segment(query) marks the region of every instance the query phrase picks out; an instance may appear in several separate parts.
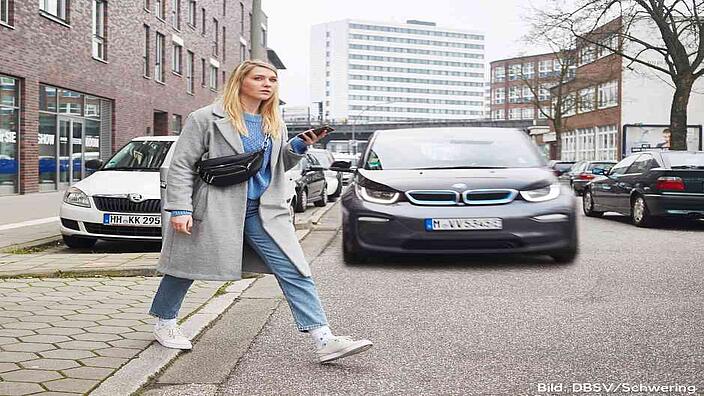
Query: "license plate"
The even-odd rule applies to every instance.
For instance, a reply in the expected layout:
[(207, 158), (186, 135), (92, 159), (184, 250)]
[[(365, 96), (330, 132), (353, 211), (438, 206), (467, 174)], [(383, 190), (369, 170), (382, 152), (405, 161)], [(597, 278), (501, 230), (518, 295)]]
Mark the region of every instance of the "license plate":
[(155, 227), (161, 227), (161, 215), (136, 215), (114, 214), (105, 213), (103, 219), (103, 225), (128, 226)]
[(446, 218), (444, 219), (425, 219), (425, 227), (426, 231), (448, 231), (471, 230), (502, 230), (502, 218)]

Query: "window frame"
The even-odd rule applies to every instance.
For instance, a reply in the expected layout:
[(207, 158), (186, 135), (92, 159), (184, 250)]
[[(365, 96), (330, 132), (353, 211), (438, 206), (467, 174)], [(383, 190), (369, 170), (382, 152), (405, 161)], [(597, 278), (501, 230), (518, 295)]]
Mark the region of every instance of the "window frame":
[(181, 22), (181, 0), (171, 0), (171, 20), (172, 28), (180, 32)]
[(155, 59), (154, 78), (156, 82), (165, 83), (165, 64), (164, 66), (165, 58), (165, 45), (166, 41), (164, 35), (156, 31), (155, 39), (156, 37), (155, 54)]
[(70, 17), (69, 0), (56, 0), (57, 7), (55, 15), (51, 10), (48, 9), (50, 0), (40, 0), (40, 11), (43, 15), (56, 20), (63, 23), (68, 24), (70, 23)]
[(187, 49), (186, 62), (186, 75), (187, 89), (187, 93), (192, 94), (194, 93), (195, 84), (194, 81), (194, 75), (195, 69), (194, 71), (195, 63), (194, 65), (195, 54), (191, 51)]
[[(106, 0), (93, 0), (92, 3), (93, 23), (92, 30), (92, 55), (95, 60), (107, 61), (107, 11), (108, 4)], [(101, 21), (102, 29), (99, 29), (98, 22), (99, 14), (102, 14)], [(98, 30), (102, 30), (102, 37), (98, 32)]]
[(155, 14), (156, 18), (162, 21), (165, 21), (165, 15), (166, 11), (165, 2), (168, 0), (154, 0), (155, 12)]
[(151, 50), (150, 46), (151, 40), (151, 30), (149, 25), (143, 24), (144, 40), (144, 51), (142, 56), (143, 62), (143, 77), (147, 78), (151, 78), (151, 54), (150, 50)]
[(218, 87), (218, 68), (211, 64), (210, 66), (209, 81), (208, 85), (209, 89), (213, 91), (217, 91)]
[(172, 42), (172, 72), (177, 75), (181, 76), (183, 72), (183, 64), (182, 60), (183, 52), (183, 46), (177, 43)]
[(196, 0), (187, 0), (189, 1), (188, 6), (188, 16), (187, 25), (193, 28), (195, 28), (197, 24), (197, 4)]
[[(4, 25), (9, 27), (13, 27), (14, 21), (13, 22), (14, 16), (14, 1), (8, 0), (0, 0), (0, 25)], [(2, 14), (4, 10), (4, 15)]]

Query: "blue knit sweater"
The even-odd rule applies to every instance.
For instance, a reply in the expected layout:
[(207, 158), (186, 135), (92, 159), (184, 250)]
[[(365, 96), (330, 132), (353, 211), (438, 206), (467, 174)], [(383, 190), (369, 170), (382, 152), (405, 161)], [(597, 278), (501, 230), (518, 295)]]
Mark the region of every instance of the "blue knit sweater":
[[(247, 198), (251, 200), (258, 200), (269, 186), (271, 179), (271, 173), (270, 162), (272, 150), (272, 141), (269, 137), (269, 144), (266, 149), (262, 165), (258, 173), (248, 179), (248, 191)], [(262, 129), (263, 120), (261, 115), (256, 114), (244, 113), (244, 121), (248, 132), (247, 136), (241, 136), (241, 138), (245, 152), (252, 152), (260, 149), (264, 145), (265, 134)], [(296, 137), (291, 140), (292, 150), (298, 154), (303, 154), (307, 151), (308, 147), (302, 139)], [(170, 212), (172, 216), (191, 214), (191, 211), (179, 210)]]

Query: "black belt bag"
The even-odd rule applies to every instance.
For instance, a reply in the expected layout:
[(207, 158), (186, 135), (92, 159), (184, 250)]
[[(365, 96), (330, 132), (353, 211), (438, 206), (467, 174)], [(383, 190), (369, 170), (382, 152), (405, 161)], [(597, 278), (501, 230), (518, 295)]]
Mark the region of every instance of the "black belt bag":
[(267, 135), (263, 146), (257, 151), (203, 160), (197, 162), (195, 166), (196, 171), (204, 182), (217, 186), (230, 186), (244, 182), (257, 173), (260, 169), (264, 160), (265, 152), (269, 142), (269, 136)]

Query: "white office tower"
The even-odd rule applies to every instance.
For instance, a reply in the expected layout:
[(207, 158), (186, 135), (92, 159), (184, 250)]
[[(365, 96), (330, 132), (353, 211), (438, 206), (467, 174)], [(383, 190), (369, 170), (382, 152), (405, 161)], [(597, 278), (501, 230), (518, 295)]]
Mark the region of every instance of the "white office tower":
[(323, 102), (325, 120), (329, 122), (348, 122), (352, 123), (471, 119), (482, 118), (484, 111), (485, 80), (484, 36), (481, 32), (441, 28), (430, 22), (408, 21), (404, 24), (353, 20), (343, 20), (313, 26), (311, 32), (311, 102)]

